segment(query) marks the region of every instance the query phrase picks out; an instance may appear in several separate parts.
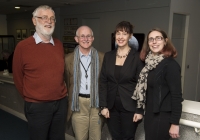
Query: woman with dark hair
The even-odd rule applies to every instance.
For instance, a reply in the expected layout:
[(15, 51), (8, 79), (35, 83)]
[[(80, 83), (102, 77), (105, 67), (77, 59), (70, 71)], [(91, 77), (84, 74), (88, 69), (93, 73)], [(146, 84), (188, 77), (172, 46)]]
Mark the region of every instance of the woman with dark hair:
[(181, 72), (179, 64), (173, 58), (177, 56), (176, 50), (172, 44), (166, 33), (160, 29), (155, 28), (148, 33), (141, 52), (140, 54), (140, 58), (145, 61), (145, 66), (140, 73), (137, 85), (132, 97), (135, 101), (136, 99), (138, 103), (137, 108), (145, 108), (144, 126), (145, 130), (145, 140), (169, 140), (171, 135), (172, 138), (179, 138), (179, 122), (181, 115), (182, 110), (182, 106), (181, 102), (183, 101), (182, 97), (181, 84)]
[(135, 49), (130, 47), (128, 43), (133, 34), (133, 25), (126, 21), (122, 21), (116, 26), (115, 33), (115, 40), (118, 47), (114, 50), (106, 53), (104, 57), (100, 78), (99, 104), (101, 109), (101, 113), (107, 120), (108, 127), (112, 136), (112, 140), (134, 140), (135, 134), (138, 124), (142, 118), (143, 112), (143, 108), (136, 108), (137, 102), (131, 99), (132, 94), (135, 88), (138, 78), (140, 72), (144, 65), (144, 64), (139, 57), (139, 53)]

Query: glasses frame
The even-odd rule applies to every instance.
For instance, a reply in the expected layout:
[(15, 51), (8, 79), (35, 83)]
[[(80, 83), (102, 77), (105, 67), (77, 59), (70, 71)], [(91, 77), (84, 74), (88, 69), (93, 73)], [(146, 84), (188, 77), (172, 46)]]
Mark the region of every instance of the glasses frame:
[(89, 35), (85, 36), (86, 35), (82, 35), (80, 36), (76, 36), (82, 40), (84, 40), (86, 37), (89, 41), (90, 40), (94, 37), (93, 35)]
[[(48, 18), (47, 16), (38, 17), (40, 16), (33, 16), (40, 19), (45, 22), (49, 21), (49, 20), (54, 23), (56, 23), (56, 19), (52, 17)], [(52, 18), (53, 18), (53, 19), (52, 20)]]
[(155, 38), (151, 37), (152, 38), (148, 38), (148, 42), (151, 43), (155, 41), (153, 40), (158, 41), (162, 41), (164, 38), (161, 36), (156, 36)]

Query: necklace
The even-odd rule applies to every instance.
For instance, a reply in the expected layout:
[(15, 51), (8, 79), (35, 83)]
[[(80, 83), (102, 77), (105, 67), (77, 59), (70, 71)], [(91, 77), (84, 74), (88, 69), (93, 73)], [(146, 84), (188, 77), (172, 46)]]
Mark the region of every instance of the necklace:
[(128, 55), (131, 49), (131, 47), (125, 55), (119, 55), (118, 53), (118, 49), (117, 52), (116, 56), (121, 59), (122, 58), (126, 58)]
[(87, 72), (91, 64), (91, 61), (89, 64), (87, 70), (86, 69), (80, 59), (80, 62), (83, 68), (84, 68), (86, 81), (86, 91), (88, 88), (87, 80), (88, 76)]

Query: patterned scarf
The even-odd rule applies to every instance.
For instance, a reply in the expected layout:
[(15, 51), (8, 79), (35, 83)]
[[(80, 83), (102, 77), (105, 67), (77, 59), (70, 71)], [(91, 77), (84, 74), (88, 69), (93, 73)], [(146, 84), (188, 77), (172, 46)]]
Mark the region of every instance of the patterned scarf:
[[(91, 77), (90, 98), (90, 107), (99, 107), (99, 98), (98, 87), (99, 69), (99, 58), (97, 50), (95, 48), (91, 47)], [(74, 85), (72, 95), (72, 101), (71, 110), (74, 111), (79, 111), (79, 98), (78, 98), (80, 87), (81, 78), (80, 63), (79, 46), (77, 46), (74, 51), (74, 78), (73, 76), (74, 81)]]
[(143, 109), (145, 109), (146, 95), (147, 86), (147, 82), (148, 72), (153, 69), (156, 68), (157, 65), (164, 59), (164, 55), (163, 54), (157, 55), (153, 55), (151, 51), (150, 51), (147, 56), (145, 60), (145, 65), (141, 72), (140, 73), (137, 85), (136, 84), (135, 90), (133, 94), (132, 99), (137, 100), (137, 108), (139, 108), (143, 107)]

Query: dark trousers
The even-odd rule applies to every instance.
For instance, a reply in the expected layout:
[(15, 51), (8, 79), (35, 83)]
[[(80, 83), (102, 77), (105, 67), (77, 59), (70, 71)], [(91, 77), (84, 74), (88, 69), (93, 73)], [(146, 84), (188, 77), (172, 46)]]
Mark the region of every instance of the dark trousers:
[(133, 117), (135, 112), (130, 112), (124, 109), (123, 104), (122, 106), (121, 100), (119, 96), (116, 97), (116, 98), (114, 107), (110, 110), (109, 109), (110, 117), (107, 121), (109, 130), (112, 136), (112, 139), (115, 140), (134, 140), (135, 136), (136, 128), (137, 130), (138, 123), (133, 122)]
[(67, 97), (64, 98), (59, 100), (47, 102), (40, 103), (26, 102), (25, 100), (25, 106), (24, 111), (25, 109), (25, 115), (28, 121), (28, 122), (30, 137), (31, 140), (65, 140), (65, 128), (67, 113), (68, 101)]

